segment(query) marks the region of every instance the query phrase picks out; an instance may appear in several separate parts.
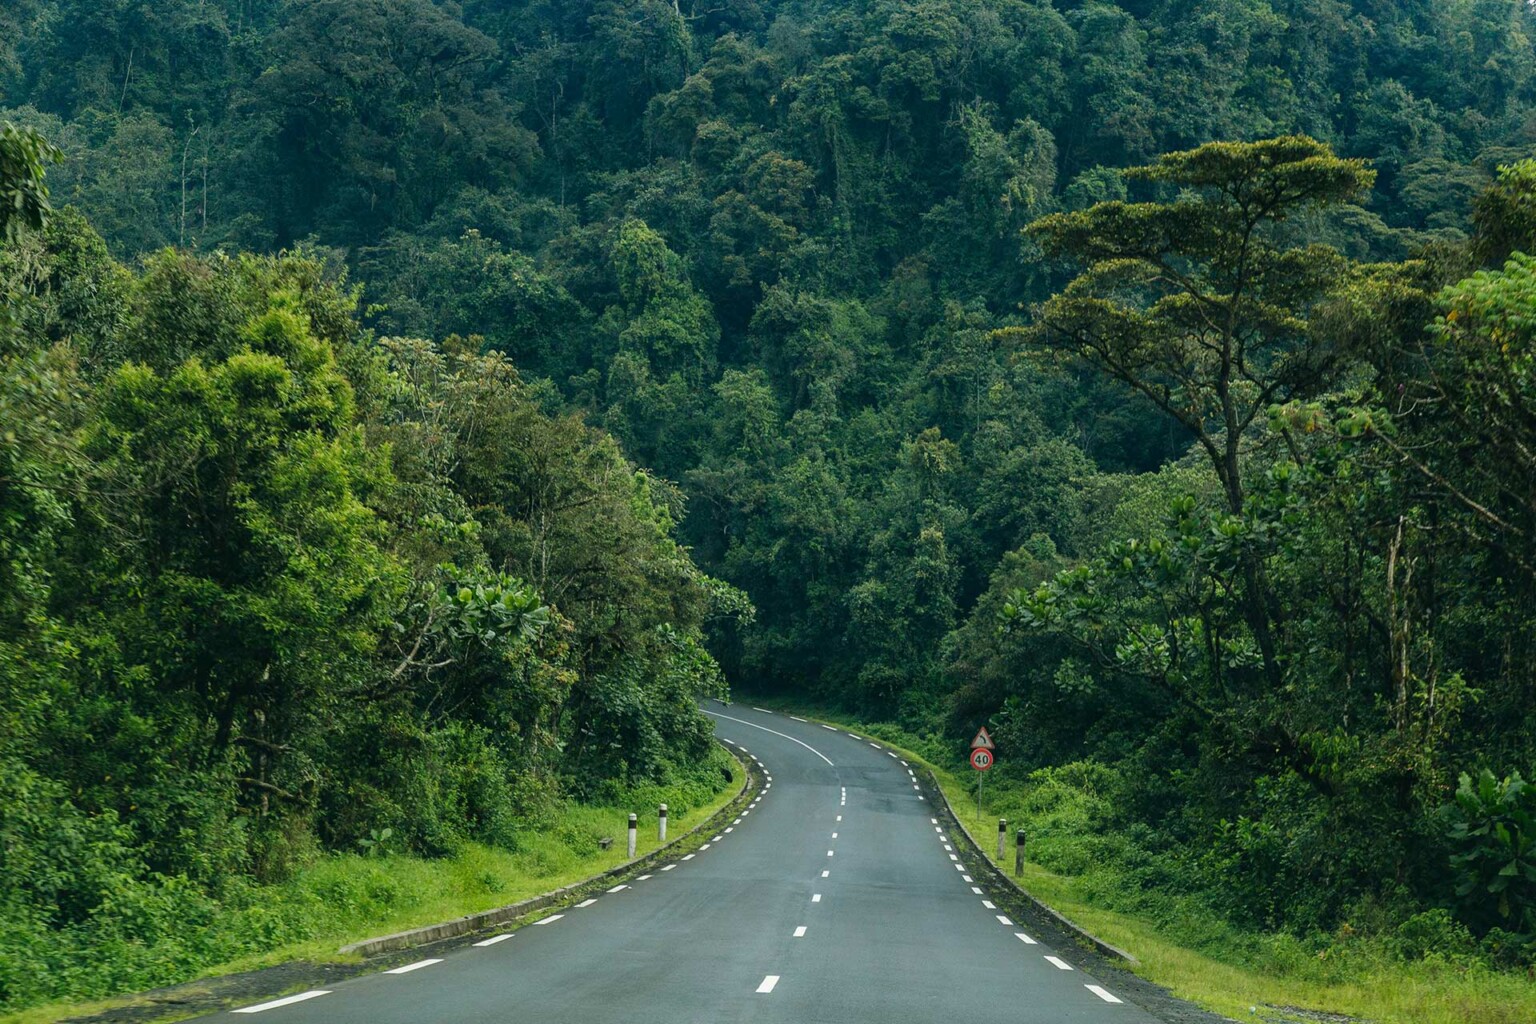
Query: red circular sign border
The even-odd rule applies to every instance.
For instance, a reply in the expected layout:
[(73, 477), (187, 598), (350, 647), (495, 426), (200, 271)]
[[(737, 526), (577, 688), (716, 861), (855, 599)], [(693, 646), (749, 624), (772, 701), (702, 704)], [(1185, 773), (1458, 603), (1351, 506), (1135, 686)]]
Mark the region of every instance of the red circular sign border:
[[(989, 751), (984, 748), (973, 749), (970, 759), (971, 766), (978, 771), (985, 771), (990, 769), (995, 762), (995, 756)], [(983, 766), (977, 764), (978, 757), (984, 757), (986, 762)]]

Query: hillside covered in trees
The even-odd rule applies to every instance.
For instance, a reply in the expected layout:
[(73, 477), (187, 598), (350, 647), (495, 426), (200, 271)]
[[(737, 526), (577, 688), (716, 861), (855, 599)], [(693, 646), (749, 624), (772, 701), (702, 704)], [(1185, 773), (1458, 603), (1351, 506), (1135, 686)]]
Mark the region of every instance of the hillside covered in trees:
[(44, 986), (0, 956), (0, 1003), (94, 990), (64, 948), (152, 948), (165, 913), (215, 913), (235, 880), (271, 881), (316, 850), (354, 848), (388, 826), (415, 853), (444, 854), (466, 839), (506, 844), (553, 799), (695, 775), (710, 755), (696, 697), (731, 686), (831, 705), (946, 743), (992, 723), (1004, 777), (1104, 796), (1096, 856), (1125, 866), (1127, 909), (1172, 891), (1236, 925), (1331, 943), (1363, 931), (1410, 958), (1436, 947), (1504, 968), (1536, 964), (1536, 750), (1536, 7), (1521, 0), (462, 0), (18, 0), (0, 10), (0, 112), (10, 152), (34, 154), (58, 210), (44, 227), (13, 216), (0, 259), (0, 852), (0, 941), (60, 967)]

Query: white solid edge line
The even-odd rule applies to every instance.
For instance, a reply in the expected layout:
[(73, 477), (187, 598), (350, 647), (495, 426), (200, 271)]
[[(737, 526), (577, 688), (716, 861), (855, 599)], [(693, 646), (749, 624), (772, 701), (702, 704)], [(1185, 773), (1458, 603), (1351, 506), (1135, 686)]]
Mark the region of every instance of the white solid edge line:
[(1026, 944), (1032, 945), (1037, 944), (1035, 940), (1025, 933), (1019, 932), (1021, 933), (1015, 933), (1016, 937)]
[(1073, 970), (1072, 966), (1059, 958), (1054, 956), (1046, 955), (1044, 959), (1058, 968), (1062, 970), (1069, 971)]
[(780, 736), (806, 748), (819, 757), (830, 766), (835, 766), (832, 761), (819, 751), (800, 740), (764, 726), (712, 712), (706, 711), (705, 713), (715, 717), (740, 723)]
[(807, 930), (807, 926), (797, 926), (794, 931), (793, 937), (797, 938), (804, 937)]
[(755, 991), (760, 994), (771, 993), (780, 979), (780, 976), (774, 975), (767, 975)]
[(1100, 986), (1091, 984), (1084, 986), (1100, 998), (1109, 1003), (1120, 1003), (1123, 1001)]
[(559, 920), (563, 918), (564, 914), (555, 914), (533, 923), (536, 925), (545, 925)]
[(504, 941), (513, 937), (516, 933), (504, 933), (473, 944), (475, 947), (487, 947)]
[(230, 1011), (234, 1013), (257, 1013), (329, 994), (330, 990), (312, 990), (275, 1000)]
[(408, 973), (432, 965), (443, 962), (441, 958), (430, 958), (382, 972), (382, 973), (395, 975)]

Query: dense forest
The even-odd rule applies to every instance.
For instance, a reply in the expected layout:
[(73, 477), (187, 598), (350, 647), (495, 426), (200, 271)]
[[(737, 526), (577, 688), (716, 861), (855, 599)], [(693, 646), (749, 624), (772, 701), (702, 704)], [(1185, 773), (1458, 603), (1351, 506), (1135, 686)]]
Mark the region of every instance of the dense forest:
[(724, 688), (790, 695), (953, 740), (990, 721), (1006, 777), (1077, 779), (1115, 797), (1101, 828), (1144, 887), (1186, 892), (1240, 926), (1322, 936), (1372, 930), (1412, 951), (1447, 943), (1505, 967), (1536, 963), (1536, 730), (1536, 209), (1536, 8), (1522, 0), (462, 0), (11, 0), (0, 13), (0, 291), (0, 946), (61, 967), (46, 985), (0, 956), (0, 1003), (94, 990), (68, 949), (148, 949), (167, 913), (207, 913), (318, 850), (352, 848), (387, 827), (416, 853), (442, 854), (468, 838), (508, 845), (549, 800), (696, 772), (709, 746), (696, 698)]

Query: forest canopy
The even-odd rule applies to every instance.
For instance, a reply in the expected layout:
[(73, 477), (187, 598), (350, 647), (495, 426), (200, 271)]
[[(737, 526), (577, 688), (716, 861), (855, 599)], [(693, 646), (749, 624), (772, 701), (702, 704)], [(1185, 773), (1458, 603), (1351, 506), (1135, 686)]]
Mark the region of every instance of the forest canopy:
[[(1426, 928), (1470, 957), (1528, 968), (1536, 954), (1536, 602), (1536, 46), (1536, 8), (1522, 0), (562, 0), (22, 0), (0, 21), (0, 790), (0, 926), (47, 959), (72, 941), (137, 943), (124, 900), (224, 900), (223, 878), (275, 879), (314, 851), (351, 848), (386, 826), (423, 855), (473, 840), (507, 844), (551, 800), (695, 772), (710, 742), (697, 698), (732, 687), (827, 705), (946, 742), (991, 723), (1005, 779), (1113, 792), (1103, 853), (1239, 926), (1317, 938), (1371, 929), (1412, 956)], [(0, 967), (0, 1003), (83, 989), (33, 979)]]

